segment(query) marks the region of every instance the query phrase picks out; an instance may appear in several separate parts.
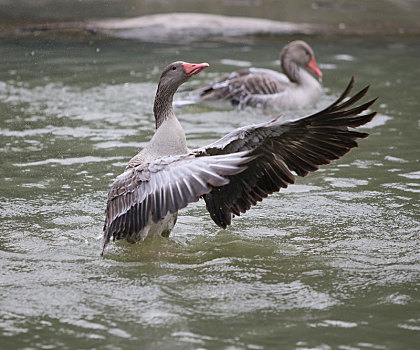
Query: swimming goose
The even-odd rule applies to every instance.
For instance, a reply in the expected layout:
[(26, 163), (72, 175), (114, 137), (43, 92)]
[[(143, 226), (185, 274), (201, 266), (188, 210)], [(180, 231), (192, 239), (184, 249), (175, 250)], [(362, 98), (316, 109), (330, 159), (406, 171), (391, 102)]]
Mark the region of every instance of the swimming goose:
[(162, 73), (157, 90), (154, 105), (156, 131), (147, 146), (130, 160), (124, 172), (115, 179), (108, 193), (102, 253), (110, 240), (124, 239), (132, 243), (154, 236), (168, 237), (176, 222), (178, 211), (203, 197), (212, 220), (224, 230), (231, 222), (232, 216), (241, 214), (270, 194), (295, 183), (295, 176), (305, 176), (310, 172), (316, 171), (319, 167), (341, 157), (357, 144), (356, 138), (365, 138), (369, 134), (348, 129), (368, 123), (376, 113), (360, 114), (373, 104), (375, 100), (353, 107), (367, 92), (368, 86), (343, 103), (354, 85), (353, 78), (344, 92), (333, 104), (319, 112), (296, 120), (281, 122), (277, 118), (270, 121), (238, 128), (210, 145), (193, 150), (187, 149), (185, 134), (172, 108), (173, 96), (179, 86), (208, 66), (208, 63), (194, 64), (183, 62), (174, 62), (167, 66)]
[(269, 69), (257, 68), (245, 68), (231, 73), (204, 88), (196, 89), (193, 98), (194, 102), (215, 101), (227, 101), (241, 109), (246, 106), (257, 107), (280, 111), (286, 109), (298, 109), (314, 105), (319, 100), (322, 91), (321, 84), (302, 67), (305, 67), (321, 79), (322, 74), (315, 60), (313, 50), (306, 42), (298, 40), (290, 43), (284, 47), (280, 54), (280, 61), (284, 74)]

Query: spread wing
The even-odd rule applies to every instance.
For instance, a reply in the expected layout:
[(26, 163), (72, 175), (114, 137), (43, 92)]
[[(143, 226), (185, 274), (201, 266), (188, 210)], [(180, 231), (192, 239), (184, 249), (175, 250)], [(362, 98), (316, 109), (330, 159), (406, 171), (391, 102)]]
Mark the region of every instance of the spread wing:
[(290, 84), (284, 76), (277, 72), (266, 69), (242, 69), (222, 78), (208, 87), (202, 89), (200, 96), (201, 100), (217, 100), (219, 99), (230, 100), (233, 105), (246, 105), (248, 99), (253, 95), (267, 95), (280, 93)]
[(129, 168), (122, 174), (116, 178), (109, 191), (105, 218), (103, 249), (111, 239), (128, 238), (142, 230), (146, 225), (152, 221), (156, 223), (163, 219), (168, 213), (175, 213), (189, 204), (196, 201), (203, 195), (210, 192), (212, 188), (228, 184), (229, 180), (227, 176), (236, 174), (245, 169), (244, 164), (253, 158), (245, 155), (249, 152), (240, 152), (231, 154), (214, 156), (206, 156), (195, 154), (189, 154), (160, 158), (152, 162)]
[(357, 147), (356, 138), (366, 138), (368, 134), (348, 129), (351, 127), (357, 127), (370, 121), (376, 113), (360, 114), (373, 104), (375, 100), (353, 107), (367, 92), (368, 86), (343, 103), (343, 101), (349, 94), (354, 84), (353, 77), (345, 91), (332, 105), (317, 113), (294, 121), (280, 122), (276, 119), (268, 122), (237, 129), (219, 140), (205, 147), (195, 150), (197, 154), (214, 155), (225, 154), (241, 151), (248, 151), (255, 156), (247, 165), (247, 169), (242, 172), (229, 177), (230, 182), (223, 186), (215, 188), (204, 196), (207, 208), (216, 224), (223, 228), (231, 223), (232, 214), (237, 215), (244, 212), (270, 194), (288, 186), (294, 183), (295, 179), (293, 172), (299, 176), (305, 176), (310, 172), (316, 171), (319, 167), (341, 157), (352, 148)]

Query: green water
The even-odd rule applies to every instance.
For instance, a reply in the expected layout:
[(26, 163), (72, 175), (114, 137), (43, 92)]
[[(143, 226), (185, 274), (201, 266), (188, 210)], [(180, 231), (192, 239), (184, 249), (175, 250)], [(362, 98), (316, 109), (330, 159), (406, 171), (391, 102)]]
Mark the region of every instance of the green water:
[[(324, 95), (316, 108), (298, 113), (304, 115), (324, 106), (337, 97), (353, 74), (359, 88), (371, 83), (370, 97), (379, 96), (376, 119), (364, 129), (372, 135), (342, 159), (298, 181), (296, 185), (269, 198), (239, 218), (224, 232), (211, 221), (202, 202), (183, 209), (171, 237), (135, 245), (111, 243), (104, 258), (99, 257), (106, 196), (109, 185), (139, 148), (144, 146), (153, 133), (152, 101), (161, 69), (171, 61), (209, 62), (211, 66), (188, 82), (190, 87), (200, 85), (236, 68), (235, 63), (276, 69), (278, 53), (287, 40), (262, 39), (231, 43), (200, 42), (189, 46), (105, 40), (79, 41), (32, 39), (0, 40), (0, 138), (1, 160), (0, 195), (1, 234), (0, 245), (0, 349), (417, 349), (420, 343), (419, 267), (420, 127), (419, 111), (420, 41), (399, 39), (379, 40), (307, 38), (324, 73)], [(259, 111), (213, 110), (206, 106), (194, 106), (176, 110), (192, 148), (207, 144), (236, 127), (272, 118)], [(298, 115), (287, 111), (286, 116)]]

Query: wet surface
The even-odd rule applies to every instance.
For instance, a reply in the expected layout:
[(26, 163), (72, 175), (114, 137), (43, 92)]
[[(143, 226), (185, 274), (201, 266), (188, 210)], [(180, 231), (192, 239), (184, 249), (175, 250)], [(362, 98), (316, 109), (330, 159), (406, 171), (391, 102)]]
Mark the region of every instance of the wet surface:
[[(111, 243), (104, 258), (99, 258), (107, 188), (136, 151), (144, 146), (153, 133), (152, 101), (161, 69), (170, 61), (181, 59), (194, 62), (208, 61), (211, 66), (188, 82), (192, 88), (246, 64), (276, 69), (278, 53), (287, 40), (246, 40), (236, 43), (201, 42), (188, 46), (109, 40), (91, 41), (5, 40), (0, 41), (0, 147), (2, 155), (1, 177), (0, 304), (0, 342), (5, 349), (59, 349), (90, 348), (113, 349), (157, 348), (165, 349), (416, 349), (420, 333), (419, 302), (420, 185), (419, 156), (419, 67), (420, 43), (415, 40), (314, 39), (309, 40), (324, 74), (324, 95), (316, 108), (298, 113), (303, 115), (323, 107), (337, 97), (353, 74), (359, 88), (371, 83), (370, 97), (379, 96), (377, 118), (363, 130), (372, 134), (344, 158), (298, 181), (296, 185), (271, 197), (237, 219), (227, 231), (219, 230), (208, 216), (203, 203), (196, 203), (183, 210), (171, 237), (135, 245)], [(206, 106), (190, 106), (176, 111), (192, 148), (205, 145), (237, 127), (273, 117), (259, 111), (214, 110)], [(285, 117), (295, 117), (297, 112), (285, 112)]]
[(384, 35), (389, 29), (394, 28), (394, 33), (419, 33), (420, 25), (418, 20), (420, 12), (420, 3), (415, 0), (372, 0), (368, 1), (358, 0), (345, 1), (321, 0), (302, 0), (298, 2), (283, 0), (179, 0), (175, 1), (169, 0), (127, 0), (122, 3), (117, 1), (92, 0), (75, 2), (70, 0), (45, 0), (41, 1), (27, 0), (14, 1), (8, 0), (0, 0), (0, 27), (11, 25), (15, 23), (46, 23), (72, 21), (88, 21), (94, 19), (119, 18), (128, 18), (158, 14), (179, 13), (197, 13), (260, 18), (298, 23), (307, 23), (324, 24), (339, 27), (342, 32), (347, 28), (358, 29), (362, 32), (372, 31), (379, 35)]
[(420, 32), (420, 2), (415, 0), (371, 0), (367, 2), (362, 0), (340, 1), (324, 0), (320, 1), (304, 0), (297, 2), (282, 0), (179, 0), (175, 1), (169, 0), (127, 0), (122, 3), (117, 1), (92, 0), (75, 2), (67, 0), (21, 0), (17, 2), (6, 0), (0, 0), (0, 36), (44, 36), (50, 38), (79, 35), (90, 41), (99, 35), (108, 35), (112, 37), (139, 39), (145, 41), (162, 41), (166, 42), (200, 40), (204, 37), (210, 38), (215, 36), (219, 39), (242, 35), (280, 35), (291, 34), (314, 35), (357, 35), (383, 37), (396, 36), (418, 36)]

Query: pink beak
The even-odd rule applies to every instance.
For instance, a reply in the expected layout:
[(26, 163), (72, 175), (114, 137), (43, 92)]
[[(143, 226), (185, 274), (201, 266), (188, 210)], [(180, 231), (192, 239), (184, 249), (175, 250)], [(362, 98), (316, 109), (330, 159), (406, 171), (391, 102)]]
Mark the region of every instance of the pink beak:
[(184, 61), (183, 66), (188, 77), (190, 77), (193, 75), (197, 74), (204, 69), (210, 65), (207, 63), (193, 64), (185, 62)]
[(307, 65), (307, 68), (317, 76), (321, 78), (323, 74), (322, 73), (319, 68), (316, 62), (314, 57), (312, 57), (310, 61)]

